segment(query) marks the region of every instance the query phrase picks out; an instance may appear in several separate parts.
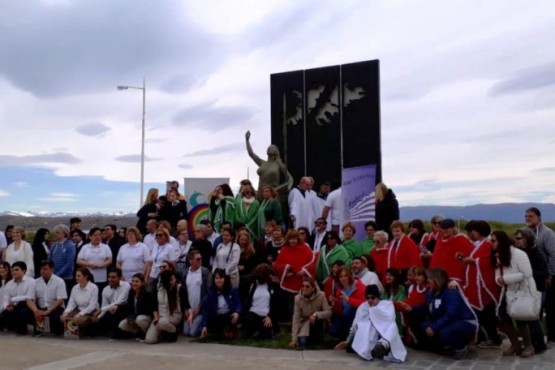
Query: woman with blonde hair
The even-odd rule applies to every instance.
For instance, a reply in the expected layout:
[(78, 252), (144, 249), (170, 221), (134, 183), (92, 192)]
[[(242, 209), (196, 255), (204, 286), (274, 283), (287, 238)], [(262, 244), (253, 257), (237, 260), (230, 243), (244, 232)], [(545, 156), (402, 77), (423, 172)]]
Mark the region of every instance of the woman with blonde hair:
[(137, 227), (129, 227), (126, 232), (127, 243), (121, 247), (118, 253), (116, 261), (116, 267), (122, 269), (123, 279), (129, 283), (134, 275), (140, 273), (145, 276), (149, 275), (152, 264), (152, 259), (148, 248), (144, 243), (140, 242), (141, 238), (141, 235)]
[(25, 232), (24, 228), (19, 226), (15, 226), (12, 230), (12, 243), (3, 251), (2, 258), (5, 262), (6, 261), (11, 265), (17, 261), (23, 261), (27, 266), (27, 270), (25, 275), (34, 278), (34, 266), (33, 251), (31, 246), (25, 239)]
[(146, 227), (146, 223), (151, 219), (158, 219), (158, 212), (159, 208), (158, 203), (158, 197), (159, 193), (158, 189), (154, 188), (149, 188), (144, 204), (141, 208), (137, 213), (138, 220), (136, 226), (143, 235), (147, 235)]
[(376, 221), (379, 230), (387, 231), (390, 239), (392, 235), (390, 231), (390, 227), (392, 223), (400, 218), (399, 205), (394, 192), (390, 189), (382, 182), (379, 182), (375, 188), (375, 197), (376, 201), (375, 212)]

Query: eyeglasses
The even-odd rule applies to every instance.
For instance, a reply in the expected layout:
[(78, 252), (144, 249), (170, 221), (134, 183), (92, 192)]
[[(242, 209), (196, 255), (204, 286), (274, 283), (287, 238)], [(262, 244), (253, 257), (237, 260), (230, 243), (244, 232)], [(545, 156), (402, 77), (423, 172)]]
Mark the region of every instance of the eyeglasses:
[(162, 237), (166, 235), (162, 233), (161, 233), (157, 234), (156, 233), (156, 237)]
[(431, 223), (434, 225), (438, 225), (442, 222), (438, 221), (435, 221)]
[(322, 225), (325, 223), (321, 221), (317, 221), (313, 223), (316, 225)]

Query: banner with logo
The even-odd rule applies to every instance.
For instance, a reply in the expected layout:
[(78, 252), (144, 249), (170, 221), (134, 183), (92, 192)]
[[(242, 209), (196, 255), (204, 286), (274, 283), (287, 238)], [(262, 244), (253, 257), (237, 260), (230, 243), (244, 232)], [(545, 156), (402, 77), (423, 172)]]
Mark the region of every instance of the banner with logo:
[(202, 220), (209, 219), (209, 197), (215, 187), (224, 183), (229, 184), (229, 178), (184, 178), (184, 192), (188, 207), (189, 217), (188, 221), (190, 230)]
[(366, 237), (364, 226), (367, 221), (375, 220), (375, 195), (376, 173), (376, 164), (342, 169), (342, 193), (344, 204), (344, 212), (345, 210), (344, 220), (347, 220), (355, 224), (356, 230), (355, 238), (360, 241)]

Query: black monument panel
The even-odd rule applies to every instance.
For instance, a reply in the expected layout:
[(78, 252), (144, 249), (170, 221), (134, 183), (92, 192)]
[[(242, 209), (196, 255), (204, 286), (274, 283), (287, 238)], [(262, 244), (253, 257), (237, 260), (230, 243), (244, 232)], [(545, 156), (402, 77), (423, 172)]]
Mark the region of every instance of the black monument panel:
[(277, 145), (280, 150), (282, 160), (283, 160), (296, 182), (305, 174), (305, 150), (304, 129), (305, 129), (303, 109), (304, 89), (304, 71), (295, 71), (275, 74), (271, 74), (271, 143)]
[(305, 70), (305, 103), (306, 125), (306, 174), (313, 177), (317, 186), (324, 180), (329, 180), (335, 183), (340, 183), (341, 173), (340, 155), (341, 151), (340, 128), (340, 79), (340, 65), (321, 68)]
[(381, 151), (380, 128), (380, 97), (379, 60), (369, 61), (341, 65), (342, 95), (342, 110), (343, 164), (345, 168), (361, 166), (369, 164), (376, 164), (376, 182), (381, 181)]

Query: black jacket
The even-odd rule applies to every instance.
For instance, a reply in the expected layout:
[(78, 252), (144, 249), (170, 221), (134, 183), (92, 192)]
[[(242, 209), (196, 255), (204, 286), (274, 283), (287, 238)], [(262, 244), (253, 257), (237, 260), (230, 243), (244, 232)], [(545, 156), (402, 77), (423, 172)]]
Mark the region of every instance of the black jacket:
[(543, 250), (534, 245), (533, 247), (525, 248), (524, 251), (527, 255), (530, 261), (531, 266), (533, 271), (533, 277), (535, 281), (538, 291), (545, 291), (546, 288), (545, 283), (545, 279), (550, 276), (548, 271), (547, 258)]
[(155, 305), (155, 300), (152, 294), (148, 293), (144, 287), (139, 293), (136, 308), (135, 305), (135, 292), (132, 288), (129, 292), (127, 301), (124, 307), (128, 315), (132, 315), (136, 316), (141, 315), (152, 316), (153, 312), (158, 308)]
[(211, 259), (213, 255), (213, 252), (212, 245), (209, 240), (204, 239), (200, 239), (192, 242), (192, 244), (190, 250), (197, 250), (200, 252), (202, 259), (202, 266), (209, 269), (210, 267)]
[[(191, 308), (188, 295), (188, 291), (186, 281), (187, 276), (189, 272), (189, 268), (185, 270), (185, 271), (182, 277), (182, 282), (180, 290), (180, 300), (181, 308), (184, 313), (186, 310)], [(201, 267), (202, 282), (201, 287), (201, 297), (200, 302), (202, 302), (206, 296), (209, 288), (211, 284), (211, 273), (206, 267)]]
[(378, 230), (381, 230), (385, 231), (389, 234), (391, 239), (390, 225), (396, 220), (399, 220), (400, 216), (399, 210), (399, 206), (398, 202), (394, 193), (390, 188), (388, 191), (384, 199), (376, 204), (375, 211), (376, 222), (378, 226)]
[(157, 211), (156, 203), (151, 203), (143, 206), (136, 214), (139, 219), (138, 220), (136, 226), (139, 230), (143, 236), (147, 234), (146, 226), (147, 222), (151, 219), (148, 216), (149, 213), (156, 213)]
[[(273, 324), (274, 332), (278, 331), (280, 326), (276, 324), (279, 317), (280, 297), (285, 298), (281, 293), (278, 285), (273, 283), (268, 283), (268, 290), (270, 294), (270, 310), (268, 315), (271, 319)], [(258, 285), (257, 281), (253, 281), (250, 287), (244, 307), (243, 313), (248, 313), (252, 305), (253, 297), (255, 291)]]
[(165, 203), (165, 205), (160, 209), (159, 214), (159, 220), (164, 220), (168, 221), (174, 230), (175, 230), (178, 221), (182, 219), (188, 219), (187, 202), (182, 200), (177, 202), (177, 203), (173, 205), (169, 202)]
[[(314, 251), (316, 236), (316, 230), (315, 230), (311, 233), (309, 241), (310, 248)], [(323, 238), (322, 239), (320, 244), (320, 248), (321, 248), (326, 245), (327, 238), (330, 232), (326, 231)]]

